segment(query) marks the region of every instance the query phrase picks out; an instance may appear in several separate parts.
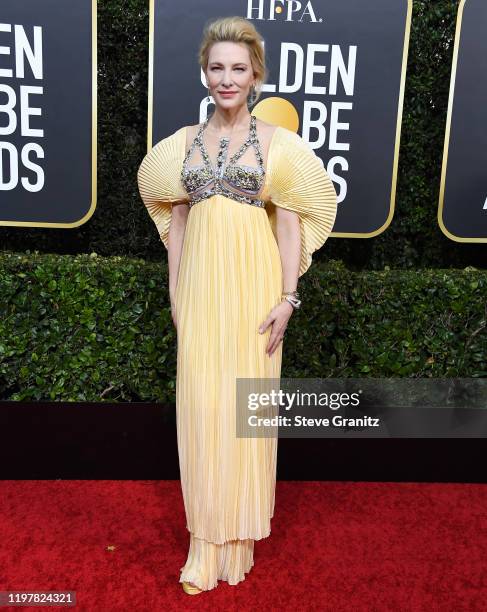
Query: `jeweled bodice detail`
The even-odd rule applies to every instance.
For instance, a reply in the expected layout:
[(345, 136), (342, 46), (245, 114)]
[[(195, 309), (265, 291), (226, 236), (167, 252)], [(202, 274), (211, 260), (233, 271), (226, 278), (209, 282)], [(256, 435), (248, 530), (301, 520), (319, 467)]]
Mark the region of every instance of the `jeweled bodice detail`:
[[(181, 180), (189, 196), (189, 207), (216, 194), (220, 194), (237, 201), (265, 208), (265, 202), (257, 197), (265, 180), (265, 172), (262, 153), (256, 131), (256, 117), (251, 115), (249, 134), (246, 140), (226, 164), (229, 141), (229, 137), (221, 137), (215, 166), (213, 166), (205, 147), (202, 135), (209, 121), (209, 116), (199, 128), (198, 133), (185, 156), (181, 173)], [(257, 167), (235, 163), (249, 146), (253, 146), (258, 164)], [(196, 166), (189, 166), (188, 164), (195, 147), (199, 147), (204, 164)]]

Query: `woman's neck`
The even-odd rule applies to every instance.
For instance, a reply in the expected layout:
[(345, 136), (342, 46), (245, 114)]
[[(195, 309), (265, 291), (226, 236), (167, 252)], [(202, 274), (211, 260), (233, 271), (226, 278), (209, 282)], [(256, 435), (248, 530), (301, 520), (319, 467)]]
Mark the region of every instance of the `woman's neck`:
[(208, 125), (211, 131), (219, 134), (230, 135), (230, 134), (248, 130), (250, 121), (251, 114), (246, 107), (243, 106), (236, 109), (219, 109), (218, 106), (209, 118)]

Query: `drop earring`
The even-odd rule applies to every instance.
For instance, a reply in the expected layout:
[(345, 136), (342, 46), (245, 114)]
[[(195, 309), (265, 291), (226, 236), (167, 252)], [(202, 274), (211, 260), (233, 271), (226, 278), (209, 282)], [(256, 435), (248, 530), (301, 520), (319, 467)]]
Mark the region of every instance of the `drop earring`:
[(249, 95), (247, 101), (248, 106), (252, 106), (255, 102), (257, 98), (257, 95), (255, 86), (252, 85), (249, 90)]
[(208, 104), (211, 100), (210, 90), (209, 87), (207, 87), (208, 95), (207, 94), (207, 98)]

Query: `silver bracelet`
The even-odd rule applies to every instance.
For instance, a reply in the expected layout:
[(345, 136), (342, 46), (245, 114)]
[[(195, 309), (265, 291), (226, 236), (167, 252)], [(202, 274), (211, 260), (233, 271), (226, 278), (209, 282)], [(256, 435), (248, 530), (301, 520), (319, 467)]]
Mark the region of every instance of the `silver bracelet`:
[(286, 295), (283, 300), (287, 301), (291, 304), (294, 309), (299, 309), (301, 306), (302, 301), (292, 295)]
[(288, 292), (283, 292), (282, 295), (283, 297), (287, 295), (293, 295), (291, 296), (299, 297), (299, 292), (296, 290)]

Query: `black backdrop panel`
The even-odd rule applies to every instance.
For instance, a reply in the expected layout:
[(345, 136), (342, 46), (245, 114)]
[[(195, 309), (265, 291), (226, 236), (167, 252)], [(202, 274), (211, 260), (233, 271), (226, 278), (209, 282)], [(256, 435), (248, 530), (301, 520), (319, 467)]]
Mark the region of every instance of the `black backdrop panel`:
[(451, 83), (441, 183), (439, 209), (439, 223), (444, 233), (450, 238), (458, 241), (487, 242), (487, 35), (487, 2), (483, 0), (461, 0), (458, 11)]
[(77, 0), (69, 2), (69, 8), (64, 0), (2, 0), (0, 16), (0, 47), (4, 48), (0, 56), (0, 225), (72, 227), (86, 222), (93, 214), (96, 202), (96, 0)]

